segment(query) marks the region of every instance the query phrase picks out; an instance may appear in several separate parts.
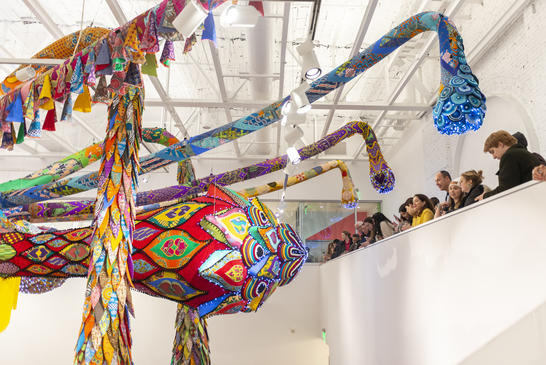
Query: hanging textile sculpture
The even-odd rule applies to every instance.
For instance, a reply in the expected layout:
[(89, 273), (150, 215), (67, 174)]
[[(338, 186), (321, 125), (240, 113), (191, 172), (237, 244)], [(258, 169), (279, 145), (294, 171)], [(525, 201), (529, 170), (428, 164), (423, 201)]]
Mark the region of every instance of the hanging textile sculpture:
[[(367, 123), (360, 121), (353, 121), (326, 136), (318, 141), (298, 150), (302, 160), (306, 160), (327, 150), (343, 140), (357, 134), (361, 134), (365, 142), (368, 155), (370, 182), (376, 191), (383, 193), (393, 190), (395, 182), (394, 175), (383, 156), (375, 133)], [(281, 170), (287, 166), (288, 159), (285, 155), (231, 171), (198, 179), (189, 184), (174, 186), (137, 193), (136, 204), (139, 206), (196, 196), (205, 191), (211, 183), (226, 186)], [(37, 203), (13, 208), (3, 211), (11, 217), (39, 221), (46, 221), (56, 217), (60, 220), (70, 220), (72, 216), (79, 216), (92, 213), (93, 201), (77, 201), (61, 203)], [(61, 181), (48, 187), (38, 187), (21, 191), (0, 193), (3, 200), (15, 203), (28, 201), (28, 197), (38, 197), (47, 199), (70, 195), (84, 190), (74, 189), (71, 181), (81, 181), (81, 177), (70, 180)], [(353, 200), (342, 199), (343, 204), (349, 206), (353, 203)], [(87, 188), (93, 187), (92, 181), (87, 183)]]

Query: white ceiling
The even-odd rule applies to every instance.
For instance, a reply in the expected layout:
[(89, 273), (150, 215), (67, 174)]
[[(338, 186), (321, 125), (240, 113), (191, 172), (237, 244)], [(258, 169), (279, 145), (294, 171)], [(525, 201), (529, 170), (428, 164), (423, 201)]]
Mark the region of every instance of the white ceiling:
[[(158, 79), (146, 78), (146, 104), (144, 127), (163, 126), (181, 139), (185, 134), (195, 135), (246, 115), (288, 94), (300, 81), (300, 69), (295, 58), (295, 47), (309, 34), (314, 4), (320, 4), (315, 35), (316, 51), (323, 70), (327, 72), (347, 60), (352, 53), (363, 49), (406, 18), (420, 11), (444, 11), (449, 13), (463, 36), (470, 65), (474, 66), (502, 32), (502, 25), (522, 1), (478, 0), (319, 0), (315, 1), (264, 1), (266, 15), (257, 29), (223, 29), (217, 20), (224, 6), (216, 9), (218, 44), (217, 50), (207, 41), (199, 41), (188, 55), (182, 55), (182, 44), (176, 44), (176, 60), (169, 69), (160, 66)], [(309, 113), (303, 128), (305, 132), (304, 143), (310, 143), (352, 120), (363, 118), (370, 122), (380, 137), (381, 144), (386, 151), (401, 138), (408, 125), (420, 119), (433, 102), (439, 83), (438, 49), (434, 34), (425, 34), (415, 38), (389, 57), (352, 82), (341, 92), (333, 92), (319, 101)], [(29, 57), (61, 36), (81, 29), (82, 0), (11, 0), (2, 2), (0, 16), (0, 75), (2, 79), (17, 67), (10, 59)], [(73, 123), (57, 123), (58, 132), (45, 132), (41, 140), (27, 140), (12, 151), (0, 153), (21, 156), (64, 156), (103, 138), (107, 111), (103, 106), (96, 106), (91, 114), (77, 113)], [(285, 146), (278, 125), (273, 125), (258, 133), (206, 153), (200, 158), (238, 159), (275, 156), (284, 153)], [(157, 4), (160, 0), (86, 0), (83, 15), (83, 27), (92, 25), (113, 28)], [(347, 159), (363, 159), (361, 141), (353, 138), (332, 157)], [(157, 150), (156, 146), (147, 145), (142, 154)]]

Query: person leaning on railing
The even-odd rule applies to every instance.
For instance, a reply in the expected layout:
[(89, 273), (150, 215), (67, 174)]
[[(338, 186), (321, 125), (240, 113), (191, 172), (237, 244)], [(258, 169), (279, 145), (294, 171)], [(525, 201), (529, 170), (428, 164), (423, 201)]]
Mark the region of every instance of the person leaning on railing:
[(491, 134), (486, 140), (484, 144), (484, 152), (490, 153), (494, 159), (499, 159), (499, 170), (497, 174), (499, 183), (498, 187), (489, 192), (485, 192), (475, 199), (478, 201), (514, 187), (532, 179), (532, 171), (536, 166), (540, 165), (539, 159), (524, 147), (518, 143), (516, 138), (504, 130), (500, 130)]
[(462, 206), (464, 194), (460, 186), (457, 181), (452, 181), (449, 186), (448, 191), (449, 197), (447, 202), (440, 203), (436, 208), (435, 214), (435, 218), (439, 217), (460, 208)]
[(470, 170), (461, 174), (460, 180), (460, 184), (461, 188), (464, 193), (462, 207), (468, 206), (476, 202), (478, 197), (482, 195), (486, 190), (484, 185), (482, 185), (483, 178), (483, 174), (481, 170), (478, 171), (474, 170)]
[(415, 194), (413, 198), (412, 204), (407, 206), (408, 213), (413, 217), (412, 223), (412, 227), (414, 227), (431, 220), (434, 218), (433, 208), (434, 209), (433, 205), (430, 200), (426, 195), (422, 194)]
[(537, 166), (533, 169), (532, 176), (533, 179), (536, 180), (546, 181), (546, 164), (542, 164), (538, 166)]
[(381, 212), (376, 212), (372, 217), (374, 224), (375, 240), (376, 242), (383, 239), (388, 237), (394, 234), (394, 226), (392, 222)]
[(408, 207), (412, 204), (413, 199), (414, 198), (410, 197), (399, 207), (399, 211), (400, 217), (394, 216), (396, 223), (394, 224), (395, 234), (401, 232), (411, 228), (412, 218), (408, 211)]

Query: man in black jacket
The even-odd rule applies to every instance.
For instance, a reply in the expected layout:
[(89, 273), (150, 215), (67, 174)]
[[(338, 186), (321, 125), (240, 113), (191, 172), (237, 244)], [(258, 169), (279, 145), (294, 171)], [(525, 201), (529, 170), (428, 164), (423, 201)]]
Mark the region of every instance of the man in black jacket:
[(498, 174), (499, 186), (491, 191), (483, 194), (475, 200), (479, 200), (486, 198), (526, 182), (532, 180), (532, 171), (534, 167), (539, 165), (538, 159), (524, 147), (517, 143), (517, 139), (504, 130), (500, 130), (491, 134), (486, 140), (484, 144), (484, 152), (489, 152), (495, 159), (500, 159)]

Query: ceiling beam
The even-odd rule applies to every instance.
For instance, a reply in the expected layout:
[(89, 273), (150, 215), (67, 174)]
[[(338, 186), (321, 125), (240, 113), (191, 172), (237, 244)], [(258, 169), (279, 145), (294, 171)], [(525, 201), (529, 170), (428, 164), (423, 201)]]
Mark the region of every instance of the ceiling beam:
[(45, 59), (27, 58), (0, 58), (0, 64), (26, 65), (57, 65), (61, 64), (65, 61), (61, 59), (49, 59), (43, 58)]
[[(341, 110), (359, 110), (380, 111), (384, 110), (389, 111), (412, 111), (416, 112), (429, 110), (430, 106), (427, 104), (374, 104), (352, 103), (337, 104), (329, 103), (314, 103), (312, 106), (313, 110), (328, 110), (333, 108)], [(221, 102), (212, 100), (192, 99), (177, 99), (170, 99), (170, 104), (176, 107), (221, 108), (247, 108), (252, 109), (261, 108), (267, 105), (277, 102), (277, 100), (246, 100)], [(161, 100), (157, 99), (147, 99), (144, 106), (153, 107), (162, 107), (166, 104)]]
[[(350, 54), (349, 59), (352, 59), (359, 51), (362, 45), (364, 39), (369, 27), (374, 13), (377, 6), (378, 0), (369, 0), (364, 13), (364, 15), (358, 31), (356, 37), (353, 47)], [(335, 112), (335, 108), (331, 108), (329, 112), (322, 131), (322, 138), (327, 134), (334, 116)], [(342, 94), (344, 88), (344, 84), (335, 91), (333, 102), (334, 106), (338, 104)]]
[[(244, 155), (240, 157), (221, 155), (223, 156), (204, 156), (203, 155), (196, 157), (192, 157), (192, 161), (210, 161), (208, 160), (217, 161), (262, 161), (265, 159), (271, 159), (277, 157), (272, 155), (267, 156), (261, 155)], [(339, 159), (344, 160), (350, 159), (350, 155), (330, 155), (320, 154), (320, 156), (314, 157), (308, 161), (330, 161)], [(367, 161), (369, 158), (364, 158), (360, 161)]]
[(70, 152), (74, 153), (77, 152), (76, 148), (65, 138), (60, 136), (58, 132), (52, 132), (54, 131), (45, 133), (45, 137), (46, 136), (54, 140), (61, 146)]
[[(392, 105), (397, 99), (427, 56), (432, 46), (437, 40), (437, 35), (435, 32), (428, 40), (419, 54), (417, 58), (403, 76), (393, 90), (387, 100), (387, 105)], [(452, 4), (449, 9), (446, 10), (444, 14), (449, 17), (454, 16), (459, 11), (465, 0), (455, 0)], [(381, 112), (371, 125), (377, 134), (379, 132), (375, 129), (381, 122), (385, 116), (388, 110), (386, 109)], [(362, 142), (353, 156), (353, 160), (357, 160), (366, 145)]]
[[(233, 119), (231, 113), (230, 108), (227, 104), (227, 95), (220, 60), (216, 46), (212, 42), (208, 42), (211, 55), (213, 62), (214, 68), (216, 73), (220, 96), (223, 105), (222, 107), (226, 115), (227, 123), (231, 123)], [(236, 140), (233, 140), (233, 148), (238, 158), (241, 154), (240, 149)]]
[(129, 21), (122, 10), (117, 0), (106, 0), (106, 2), (116, 20), (120, 26), (125, 24)]
[[(280, 63), (279, 80), (278, 99), (283, 98), (285, 78), (286, 59), (287, 43), (289, 24), (289, 20), (291, 8), (291, 3), (287, 2), (283, 4), (282, 31), (281, 40)], [(280, 151), (281, 135), (281, 123), (277, 123), (276, 150), (276, 155), (278, 155)]]
[(44, 9), (41, 5), (38, 0), (22, 0), (27, 7), (48, 31), (53, 37), (56, 40), (64, 36), (63, 32), (61, 30), (58, 26), (48, 14), (50, 13)]

